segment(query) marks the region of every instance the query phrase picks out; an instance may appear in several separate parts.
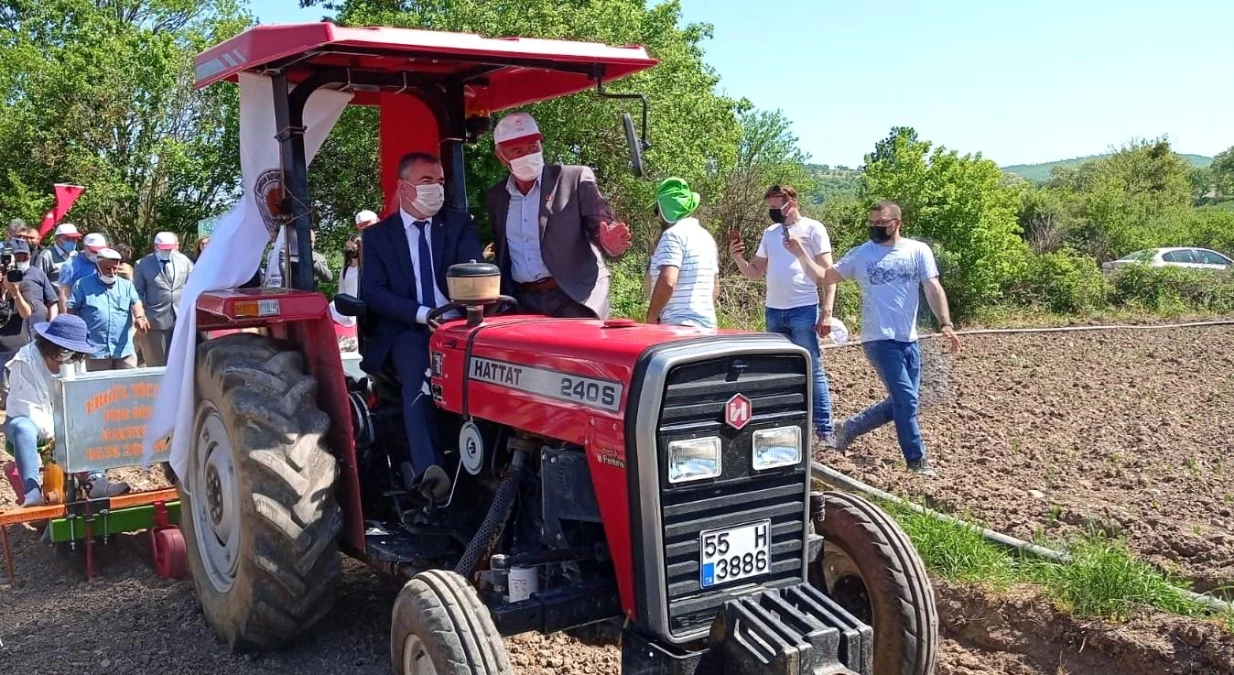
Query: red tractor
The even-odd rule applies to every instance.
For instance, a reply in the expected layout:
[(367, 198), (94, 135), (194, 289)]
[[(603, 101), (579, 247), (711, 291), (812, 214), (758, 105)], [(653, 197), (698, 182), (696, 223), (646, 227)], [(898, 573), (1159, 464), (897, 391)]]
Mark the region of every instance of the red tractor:
[[(300, 636), (332, 608), (341, 551), (407, 580), (393, 608), (390, 649), (396, 675), (512, 673), (501, 637), (529, 631), (559, 631), (615, 619), (622, 623), (623, 673), (926, 674), (934, 667), (938, 626), (931, 589), (919, 558), (902, 532), (877, 508), (850, 496), (812, 491), (810, 448), (810, 363), (807, 353), (779, 336), (700, 331), (615, 320), (555, 319), (519, 314), (497, 296), (496, 267), (477, 262), (450, 268), (450, 297), (467, 317), (438, 323), (431, 339), (431, 393), (447, 423), (442, 436), (454, 488), (441, 500), (404, 492), (389, 459), (405, 443), (398, 386), (390, 372), (348, 375), (341, 362), (325, 297), (314, 291), (310, 264), (293, 266), (291, 288), (203, 293), (196, 306), (201, 331), (259, 329), (201, 341), (197, 346), (196, 410), (188, 470), (180, 481), (190, 568), (208, 624), (235, 650), (272, 650)], [(198, 56), (198, 87), (251, 71), (272, 75), (290, 244), (302, 262), (310, 260), (302, 111), (309, 94), (320, 88), (349, 88), (358, 104), (380, 106), (383, 177), (403, 152), (425, 150), (443, 156), (452, 208), (465, 210), (464, 147), (488, 129), (492, 112), (590, 89), (656, 64), (642, 48), (547, 40), (508, 39), (391, 28), (347, 28), (321, 23), (254, 28)], [(359, 319), (361, 348), (367, 333), (364, 302), (340, 295), (335, 308)], [(624, 116), (634, 166), (640, 174), (642, 141)]]

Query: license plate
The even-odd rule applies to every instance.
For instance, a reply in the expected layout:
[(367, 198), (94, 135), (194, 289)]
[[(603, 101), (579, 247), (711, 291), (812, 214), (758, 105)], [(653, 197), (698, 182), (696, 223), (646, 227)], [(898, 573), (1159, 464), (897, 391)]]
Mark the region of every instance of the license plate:
[(701, 588), (706, 588), (768, 573), (771, 565), (770, 520), (757, 522), (731, 528), (704, 531), (700, 535)]

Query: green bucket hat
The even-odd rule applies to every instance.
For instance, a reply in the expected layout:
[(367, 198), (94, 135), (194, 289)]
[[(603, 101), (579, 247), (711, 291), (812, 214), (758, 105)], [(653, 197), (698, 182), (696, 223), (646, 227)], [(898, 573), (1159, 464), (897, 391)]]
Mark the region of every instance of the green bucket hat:
[(691, 191), (687, 183), (682, 178), (670, 177), (660, 182), (656, 189), (655, 196), (657, 206), (664, 219), (670, 223), (675, 223), (684, 218), (689, 216), (697, 210), (700, 202), (700, 194)]

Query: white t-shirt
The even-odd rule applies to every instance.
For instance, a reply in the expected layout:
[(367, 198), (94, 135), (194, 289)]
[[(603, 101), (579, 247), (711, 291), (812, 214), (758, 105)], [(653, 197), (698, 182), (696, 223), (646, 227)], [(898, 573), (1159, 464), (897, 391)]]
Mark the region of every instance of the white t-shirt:
[(866, 242), (848, 252), (835, 266), (842, 279), (859, 281), (862, 293), (862, 341), (870, 341), (891, 339), (903, 342), (917, 341), (916, 321), (919, 304), (919, 286), (923, 282), (939, 275), (932, 251), (925, 243), (910, 239), (902, 239), (893, 247)]
[(827, 231), (821, 222), (803, 217), (791, 226), (776, 224), (769, 227), (764, 231), (755, 256), (766, 259), (766, 307), (774, 309), (791, 309), (799, 307), (819, 305), (818, 285), (806, 273), (799, 260), (784, 246), (782, 227), (787, 227), (791, 237), (802, 240), (805, 249), (812, 258), (831, 251), (831, 244)]
[(717, 325), (713, 297), (718, 266), (717, 246), (713, 237), (696, 218), (684, 218), (663, 232), (650, 263), (651, 289), (655, 287), (662, 266), (673, 266), (679, 269), (676, 285), (659, 318), (661, 323), (715, 329)]

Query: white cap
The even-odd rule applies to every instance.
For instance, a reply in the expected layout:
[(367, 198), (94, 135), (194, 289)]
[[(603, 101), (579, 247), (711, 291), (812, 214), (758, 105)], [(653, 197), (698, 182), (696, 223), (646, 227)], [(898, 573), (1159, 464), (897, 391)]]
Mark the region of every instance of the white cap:
[(370, 210), (362, 210), (355, 215), (355, 223), (357, 226), (361, 225), (370, 224), (378, 220), (378, 217), (376, 213)]
[(57, 226), (54, 232), (54, 236), (60, 237), (78, 238), (82, 236), (74, 224), (65, 223)]
[(168, 232), (159, 232), (154, 239), (154, 246), (156, 249), (167, 250), (174, 250), (178, 245), (178, 238), (174, 233)]
[(98, 259), (114, 260), (118, 261), (122, 259), (120, 253), (113, 249), (109, 248), (103, 248), (98, 253)]
[(529, 113), (521, 112), (516, 112), (503, 117), (496, 126), (494, 132), (494, 139), (496, 144), (501, 144), (511, 141), (523, 139), (541, 140), (542, 135), (536, 121)]
[(83, 241), (83, 246), (89, 249), (99, 249), (107, 246), (107, 241), (105, 236), (100, 233), (91, 233), (86, 235)]

